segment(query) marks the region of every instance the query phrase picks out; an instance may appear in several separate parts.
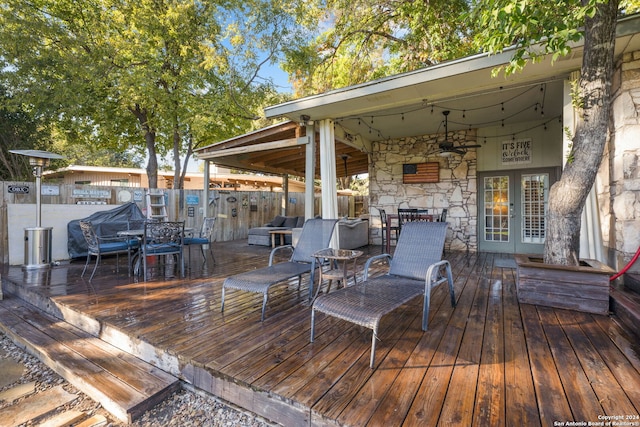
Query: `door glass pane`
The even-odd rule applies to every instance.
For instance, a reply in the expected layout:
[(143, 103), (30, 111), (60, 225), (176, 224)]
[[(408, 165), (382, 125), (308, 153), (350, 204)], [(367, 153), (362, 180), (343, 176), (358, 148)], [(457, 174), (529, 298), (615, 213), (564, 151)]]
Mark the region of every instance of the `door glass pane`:
[(523, 243), (544, 243), (546, 219), (548, 204), (549, 179), (548, 174), (530, 174), (528, 175), (522, 175), (521, 188), (521, 200), (522, 216), (521, 220), (522, 240)]
[(484, 208), (485, 212), (484, 237), (485, 241), (502, 242), (509, 242), (509, 209), (510, 203), (509, 196), (509, 176), (497, 176), (493, 177), (484, 177)]

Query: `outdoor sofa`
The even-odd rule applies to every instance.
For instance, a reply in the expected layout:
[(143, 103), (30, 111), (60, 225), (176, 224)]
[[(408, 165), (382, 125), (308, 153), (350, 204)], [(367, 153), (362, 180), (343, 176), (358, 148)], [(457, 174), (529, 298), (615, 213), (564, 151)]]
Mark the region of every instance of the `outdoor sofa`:
[[(270, 231), (279, 230), (291, 230), (294, 228), (302, 228), (304, 224), (304, 216), (283, 216), (277, 215), (272, 221), (261, 227), (255, 227), (248, 230), (248, 245), (254, 245), (271, 246), (271, 238)], [(291, 244), (291, 235), (285, 235), (285, 244)]]

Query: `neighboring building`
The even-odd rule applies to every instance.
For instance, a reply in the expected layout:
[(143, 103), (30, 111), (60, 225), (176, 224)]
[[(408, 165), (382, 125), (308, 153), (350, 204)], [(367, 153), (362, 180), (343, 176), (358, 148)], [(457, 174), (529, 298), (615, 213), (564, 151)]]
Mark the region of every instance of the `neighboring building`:
[[(145, 169), (72, 165), (53, 171), (45, 171), (44, 173), (47, 183), (52, 183), (76, 185), (116, 186), (125, 186), (137, 188), (149, 188), (148, 178)], [(211, 189), (218, 189), (222, 188), (235, 191), (260, 191), (283, 192), (283, 180), (281, 176), (246, 174), (234, 174), (225, 169), (216, 169), (211, 175), (209, 180)], [(188, 172), (185, 176), (184, 189), (204, 189), (204, 176), (202, 172)], [(174, 175), (172, 171), (158, 171), (158, 188), (169, 189), (173, 188)], [(289, 192), (305, 192), (304, 182), (288, 179)]]

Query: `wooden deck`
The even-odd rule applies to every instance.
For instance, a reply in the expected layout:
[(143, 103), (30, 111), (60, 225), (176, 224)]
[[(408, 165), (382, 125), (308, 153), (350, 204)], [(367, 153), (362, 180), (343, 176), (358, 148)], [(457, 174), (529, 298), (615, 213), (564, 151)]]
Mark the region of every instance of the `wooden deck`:
[[(101, 266), (91, 284), (79, 277), (84, 262), (75, 262), (43, 271), (23, 271), (19, 267), (5, 268), (2, 274), (5, 293), (14, 293), (119, 347), (179, 377), (189, 383), (277, 423), (294, 426), (307, 425), (383, 426), (402, 425), (550, 426), (573, 421), (606, 425), (606, 417), (620, 416), (620, 421), (640, 427), (640, 347), (635, 336), (609, 317), (517, 303), (513, 260), (506, 255), (447, 253), (454, 270), (457, 307), (451, 308), (445, 287), (438, 288), (432, 298), (429, 331), (421, 332), (421, 301), (409, 303), (382, 320), (374, 370), (369, 368), (370, 330), (318, 314), (315, 343), (310, 343), (310, 312), (306, 280), (298, 292), (297, 281), (275, 287), (271, 293), (264, 323), (260, 322), (261, 295), (229, 291), (224, 314), (220, 312), (221, 281), (229, 275), (266, 264), (270, 248), (249, 246), (243, 241), (215, 244), (216, 262), (202, 265), (199, 250), (193, 251), (187, 279), (165, 278), (161, 270), (147, 283), (128, 278), (124, 267), (117, 276), (112, 264)], [(379, 246), (366, 249), (379, 254)]]

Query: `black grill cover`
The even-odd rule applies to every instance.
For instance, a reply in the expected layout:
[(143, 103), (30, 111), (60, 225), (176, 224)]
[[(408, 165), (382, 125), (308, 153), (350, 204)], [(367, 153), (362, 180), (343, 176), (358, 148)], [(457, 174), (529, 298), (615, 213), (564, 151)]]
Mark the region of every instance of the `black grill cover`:
[[(98, 236), (115, 236), (119, 230), (128, 230), (128, 221), (140, 221), (146, 219), (142, 212), (136, 204), (131, 202), (110, 210), (97, 212), (82, 220), (90, 220)], [(68, 223), (68, 250), (70, 258), (87, 257), (87, 246), (79, 225), (80, 220), (74, 220)]]

